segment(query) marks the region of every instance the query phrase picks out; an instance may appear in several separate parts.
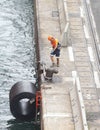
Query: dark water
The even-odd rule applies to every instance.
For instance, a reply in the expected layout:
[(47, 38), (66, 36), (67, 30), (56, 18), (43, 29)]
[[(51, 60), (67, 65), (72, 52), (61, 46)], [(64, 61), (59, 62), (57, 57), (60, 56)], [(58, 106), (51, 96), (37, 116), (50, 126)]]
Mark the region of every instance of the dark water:
[(34, 76), (35, 74), (35, 62), (36, 60), (35, 55), (35, 51), (34, 44), (35, 46), (34, 39), (34, 21), (33, 0), (0, 0), (0, 130), (39, 130), (39, 128), (36, 128), (33, 124), (33, 122), (20, 122), (16, 121), (14, 117), (11, 115), (9, 107), (9, 90), (11, 89), (12, 85), (16, 83), (18, 81), (27, 81), (25, 80), (32, 81), (34, 84), (36, 80)]

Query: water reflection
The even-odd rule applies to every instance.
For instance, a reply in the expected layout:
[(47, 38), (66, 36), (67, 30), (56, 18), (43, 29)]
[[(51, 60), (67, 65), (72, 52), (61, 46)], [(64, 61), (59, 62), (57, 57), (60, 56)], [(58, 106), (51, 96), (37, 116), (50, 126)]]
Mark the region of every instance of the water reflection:
[(13, 123), (15, 122), (10, 123), (10, 127), (8, 124), (9, 120), (15, 119), (14, 118), (11, 114), (9, 108), (9, 91), (12, 86), (17, 82), (26, 80), (31, 81), (34, 83), (36, 81), (35, 76), (35, 51), (34, 44), (35, 46), (34, 39), (34, 24), (33, 0), (0, 0), (0, 130), (28, 130), (33, 130), (35, 129), (32, 123)]
[[(11, 120), (9, 121), (8, 122), (9, 127), (6, 129), (11, 130), (39, 130), (40, 128), (40, 126), (36, 125), (38, 126), (34, 125), (34, 122), (33, 121), (29, 122), (26, 122), (22, 123), (24, 122), (19, 122), (15, 120)], [(12, 124), (13, 124), (13, 125), (12, 126)]]

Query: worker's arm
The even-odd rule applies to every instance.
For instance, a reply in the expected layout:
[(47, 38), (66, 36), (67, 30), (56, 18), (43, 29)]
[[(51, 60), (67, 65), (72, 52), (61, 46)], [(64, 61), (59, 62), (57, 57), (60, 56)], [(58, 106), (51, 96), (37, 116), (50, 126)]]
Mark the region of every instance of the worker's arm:
[(57, 47), (57, 44), (56, 43), (54, 47), (53, 50), (54, 51), (55, 51)]
[(53, 48), (54, 52), (55, 51), (58, 45), (58, 39), (55, 39), (55, 44)]

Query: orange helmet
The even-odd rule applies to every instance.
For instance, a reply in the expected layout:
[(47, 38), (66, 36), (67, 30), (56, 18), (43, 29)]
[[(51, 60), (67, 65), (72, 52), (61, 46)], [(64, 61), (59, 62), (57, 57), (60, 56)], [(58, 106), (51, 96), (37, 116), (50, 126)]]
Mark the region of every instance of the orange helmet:
[(48, 40), (50, 41), (53, 37), (52, 36), (48, 36)]

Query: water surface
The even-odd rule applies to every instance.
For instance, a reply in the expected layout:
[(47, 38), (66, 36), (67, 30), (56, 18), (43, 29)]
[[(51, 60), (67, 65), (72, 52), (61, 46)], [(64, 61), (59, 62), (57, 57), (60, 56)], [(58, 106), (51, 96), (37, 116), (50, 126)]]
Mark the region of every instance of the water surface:
[(35, 55), (35, 51), (34, 44), (35, 46), (34, 39), (34, 21), (33, 0), (0, 0), (0, 130), (36, 130), (36, 129), (33, 124), (33, 122), (20, 122), (16, 121), (14, 117), (11, 115), (9, 107), (9, 90), (11, 89), (12, 85), (19, 81), (27, 81), (25, 80), (32, 81), (34, 84), (36, 80), (34, 76), (35, 74), (35, 62), (36, 60)]

